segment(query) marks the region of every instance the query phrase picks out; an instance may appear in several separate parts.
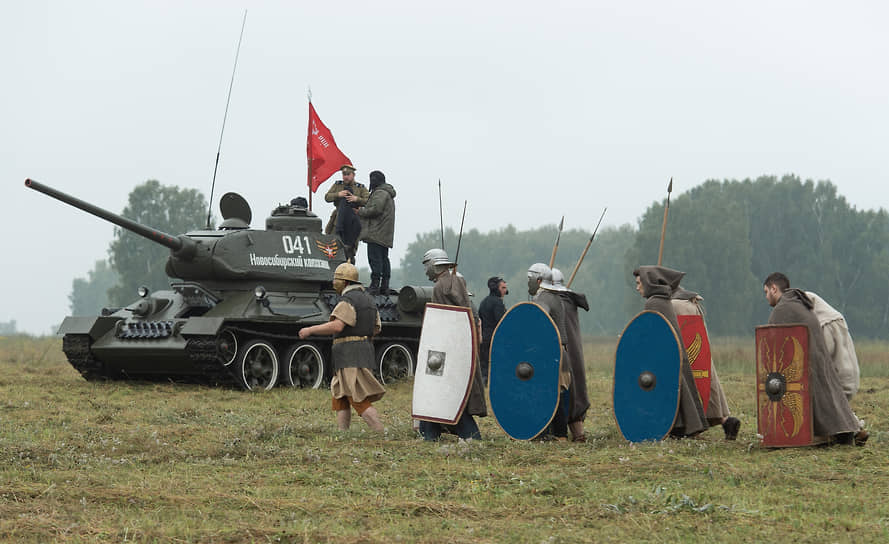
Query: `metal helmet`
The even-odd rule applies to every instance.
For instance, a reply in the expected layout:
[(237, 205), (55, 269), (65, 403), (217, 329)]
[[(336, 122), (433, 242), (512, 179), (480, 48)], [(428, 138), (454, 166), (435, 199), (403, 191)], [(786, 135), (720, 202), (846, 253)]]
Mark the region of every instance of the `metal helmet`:
[(551, 272), (552, 272), (552, 290), (557, 291), (566, 291), (568, 290), (564, 284), (564, 276), (562, 272), (557, 268), (553, 268)]
[(334, 279), (339, 279), (357, 283), (359, 282), (359, 275), (358, 270), (353, 264), (346, 262), (339, 265), (335, 270), (334, 275)]
[(528, 278), (540, 279), (551, 282), (552, 278), (552, 273), (550, 268), (546, 264), (542, 263), (534, 263), (528, 270)]
[(422, 261), (423, 264), (442, 265), (450, 265), (454, 264), (449, 258), (447, 254), (443, 249), (435, 248), (427, 251), (424, 255)]

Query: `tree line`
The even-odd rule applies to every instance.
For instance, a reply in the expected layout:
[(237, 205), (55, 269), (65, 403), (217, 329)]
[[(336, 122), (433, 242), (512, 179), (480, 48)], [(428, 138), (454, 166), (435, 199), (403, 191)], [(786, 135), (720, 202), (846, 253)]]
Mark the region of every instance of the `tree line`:
[[(704, 296), (708, 325), (715, 335), (750, 335), (754, 327), (767, 321), (769, 310), (762, 293), (762, 280), (776, 270), (789, 275), (792, 286), (814, 291), (844, 314), (854, 336), (889, 339), (889, 216), (885, 210), (860, 210), (849, 204), (830, 181), (813, 182), (790, 175), (741, 180), (709, 180), (671, 199), (665, 239), (663, 265), (687, 272), (683, 286)], [(633, 287), (632, 270), (643, 264), (656, 264), (666, 198), (650, 204), (636, 224), (606, 228), (599, 231), (571, 287), (586, 294), (592, 309), (581, 313), (581, 326), (588, 335), (617, 335), (643, 305)], [(555, 224), (522, 231), (508, 225), (492, 232), (468, 230), (460, 243), (459, 269), (464, 275), (478, 305), (487, 294), (486, 279), (497, 274), (510, 284), (507, 306), (527, 299), (527, 267), (536, 262), (548, 262), (557, 233)], [(98, 261), (88, 277), (74, 279), (70, 298), (73, 315), (94, 315), (104, 306), (120, 307), (133, 301), (137, 286), (164, 289), (171, 283), (164, 270), (169, 250), (117, 227), (107, 261)], [(207, 206), (205, 197), (197, 190), (165, 186), (153, 179), (134, 189), (122, 215), (174, 235), (203, 227)], [(427, 249), (441, 246), (440, 231), (415, 234), (398, 269), (393, 269), (393, 285), (429, 285), (420, 260)], [(588, 222), (590, 229), (572, 229), (562, 232), (555, 264), (568, 279), (587, 242), (601, 211), (591, 209), (587, 218), (570, 218), (575, 222)], [(445, 248), (453, 258), (458, 234), (449, 228), (445, 233)]]
[[(762, 294), (762, 281), (771, 272), (780, 271), (789, 276), (792, 286), (816, 292), (845, 315), (854, 336), (889, 338), (889, 217), (885, 210), (858, 210), (847, 202), (829, 181), (814, 182), (789, 175), (780, 178), (765, 176), (752, 180), (710, 180), (670, 200), (663, 264), (687, 273), (683, 286), (703, 295), (711, 333), (719, 335), (750, 335), (755, 326), (766, 323), (770, 310)], [(619, 334), (631, 317), (641, 310), (642, 302), (633, 288), (632, 270), (640, 265), (656, 264), (666, 198), (647, 207), (636, 227), (626, 225), (599, 232), (571, 288), (586, 294), (592, 306), (589, 313), (582, 312), (581, 324), (586, 334)], [(510, 226), (485, 234), (471, 229), (462, 239), (459, 270), (464, 274), (479, 303), (486, 294), (485, 278), (500, 274), (510, 284), (509, 304), (527, 299), (526, 270), (534, 262), (549, 262), (557, 228), (552, 225), (521, 232)], [(402, 265), (405, 283), (427, 283), (420, 261), (425, 250), (440, 245), (441, 235), (436, 231), (417, 235), (409, 247)], [(563, 232), (555, 264), (568, 278), (591, 233), (585, 229)], [(452, 251), (457, 247), (454, 231), (445, 232), (446, 248)], [(594, 225), (600, 211), (591, 209), (586, 220)]]

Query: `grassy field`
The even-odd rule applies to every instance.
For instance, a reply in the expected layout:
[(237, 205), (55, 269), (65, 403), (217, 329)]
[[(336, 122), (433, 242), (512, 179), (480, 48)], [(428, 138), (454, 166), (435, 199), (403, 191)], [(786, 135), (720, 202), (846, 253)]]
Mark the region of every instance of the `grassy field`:
[(771, 450), (759, 448), (756, 436), (752, 339), (715, 339), (714, 355), (732, 410), (744, 422), (738, 442), (724, 442), (718, 427), (696, 439), (631, 446), (622, 440), (613, 420), (610, 397), (614, 339), (593, 340), (586, 346), (592, 406), (586, 423), (591, 441), (581, 444), (515, 442), (507, 439), (491, 417), (479, 420), (485, 439), (467, 444), (452, 439), (429, 445), (413, 436), (410, 420), (411, 383), (396, 384), (378, 405), (388, 431), (383, 437), (368, 433), (359, 419), (347, 433), (336, 430), (327, 391), (278, 390), (264, 394), (174, 384), (86, 383), (65, 361), (57, 338), (0, 338), (0, 541), (219, 542), (699, 542), (703, 541), (880, 542), (889, 541), (889, 436), (886, 431), (889, 412), (889, 344), (859, 342), (863, 385), (852, 406), (872, 431), (868, 446)]

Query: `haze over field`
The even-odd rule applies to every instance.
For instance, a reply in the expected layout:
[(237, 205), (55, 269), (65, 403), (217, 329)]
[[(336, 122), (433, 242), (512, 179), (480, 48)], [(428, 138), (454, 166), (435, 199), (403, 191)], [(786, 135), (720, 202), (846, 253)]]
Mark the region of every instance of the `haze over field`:
[[(0, 275), (0, 323), (15, 319), (20, 331), (45, 334), (67, 314), (72, 278), (82, 277), (107, 253), (113, 226), (23, 187), (26, 176), (120, 213), (131, 190), (148, 179), (208, 192), (243, 11), (249, 10), (227, 122), (213, 203), (216, 214), (220, 194), (236, 190), (251, 203), (256, 228), (276, 204), (307, 193), (305, 151), (307, 116), (306, 88), (311, 86), (315, 106), (366, 184), (369, 171), (380, 168), (399, 192), (394, 267), (417, 233), (439, 229), (437, 181), (442, 180), (446, 226), (458, 228), (464, 199), (469, 201), (466, 226), (484, 231), (512, 224), (521, 230), (566, 219), (566, 228), (593, 228), (603, 206), (609, 207), (604, 226), (635, 223), (652, 201), (662, 198), (671, 175), (676, 195), (706, 180), (795, 173), (804, 179), (830, 179), (851, 203), (861, 208), (889, 208), (889, 162), (885, 161), (889, 113), (889, 72), (884, 68), (889, 39), (883, 28), (889, 9), (884, 3), (755, 2), (736, 7), (705, 2), (610, 4), (606, 3), (456, 2), (433, 6), (404, 2), (305, 4), (278, 2), (33, 2), (8, 4), (0, 21), (0, 45), (6, 53), (0, 99), (0, 192), (8, 239)], [(325, 219), (330, 209), (317, 194), (315, 210)]]

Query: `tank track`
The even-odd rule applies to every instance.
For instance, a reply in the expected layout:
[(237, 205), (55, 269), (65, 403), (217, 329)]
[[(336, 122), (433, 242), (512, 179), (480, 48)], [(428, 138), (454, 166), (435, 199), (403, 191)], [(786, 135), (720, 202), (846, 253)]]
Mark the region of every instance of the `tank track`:
[(63, 338), (63, 351), (66, 355), (70, 364), (88, 381), (93, 381), (106, 379), (110, 379), (105, 372), (103, 364), (95, 359), (90, 351), (91, 339), (88, 334), (66, 334)]
[(200, 369), (202, 374), (209, 383), (223, 385), (236, 385), (236, 381), (234, 377), (220, 359), (217, 348), (216, 336), (196, 336), (188, 339), (186, 346), (186, 353), (189, 359)]

